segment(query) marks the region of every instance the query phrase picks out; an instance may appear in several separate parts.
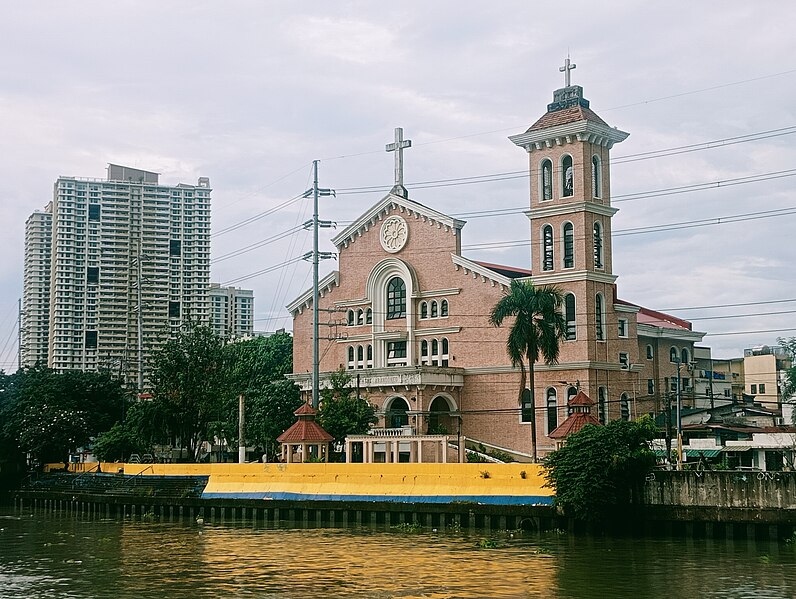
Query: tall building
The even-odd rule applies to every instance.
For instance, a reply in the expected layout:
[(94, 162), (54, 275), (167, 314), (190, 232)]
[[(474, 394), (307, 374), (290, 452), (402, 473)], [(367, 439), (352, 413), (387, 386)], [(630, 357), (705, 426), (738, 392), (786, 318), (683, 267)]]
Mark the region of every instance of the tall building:
[(212, 283), (209, 290), (210, 310), (210, 325), (217, 334), (228, 339), (247, 337), (253, 335), (254, 309), (254, 297), (253, 290), (249, 290), (232, 287), (224, 287), (217, 283)]
[[(419, 434), (434, 432), (460, 433), (490, 449), (509, 452), (522, 461), (554, 449), (557, 444), (550, 434), (567, 418), (568, 402), (583, 390), (596, 404), (595, 415), (601, 423), (662, 411), (680, 384), (682, 393), (693, 389), (691, 366), (695, 343), (704, 337), (684, 320), (619, 299), (612, 264), (612, 218), (617, 210), (611, 206), (610, 149), (628, 135), (604, 122), (590, 107), (580, 86), (569, 85), (555, 92), (546, 112), (526, 131), (509, 138), (528, 154), (530, 177), (529, 211), (531, 250), (531, 267), (502, 266), (462, 256), (462, 233), (465, 222), (439, 212), (411, 197), (403, 183), (402, 149), (409, 146), (399, 131), (387, 150), (396, 152), (396, 180), (393, 190), (333, 238), (340, 268), (319, 281), (319, 307), (322, 329), (320, 356), (321, 385), (339, 366), (350, 370), (360, 391), (379, 408), (380, 426), (387, 428), (409, 427)], [(536, 363), (532, 397), (529, 388), (520, 393), (520, 372), (505, 353), (510, 326), (495, 328), (489, 322), (490, 311), (516, 280), (555, 285), (563, 291), (566, 332), (557, 364)], [(313, 291), (309, 290), (287, 306), (293, 316), (294, 356), (292, 377), (307, 395), (311, 392)]]
[[(49, 291), (48, 365), (57, 371), (73, 369), (90, 370), (108, 368), (126, 374), (128, 383), (140, 388), (146, 385), (146, 369), (151, 354), (187, 320), (207, 322), (209, 314), (208, 294), (210, 267), (210, 187), (208, 178), (200, 178), (197, 185), (161, 186), (157, 173), (110, 164), (106, 180), (62, 177), (55, 182), (52, 208)], [(25, 313), (31, 311), (26, 299)]]
[(24, 260), (23, 302), (20, 356), (21, 354), (21, 366), (46, 365), (48, 357), (49, 304), (51, 257), (52, 205), (50, 202), (44, 211), (36, 211), (26, 220)]

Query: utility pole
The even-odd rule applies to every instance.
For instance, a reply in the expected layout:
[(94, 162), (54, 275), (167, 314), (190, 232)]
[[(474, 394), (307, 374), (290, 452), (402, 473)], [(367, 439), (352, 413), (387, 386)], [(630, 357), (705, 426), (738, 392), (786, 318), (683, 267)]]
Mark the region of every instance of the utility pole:
[(335, 257), (331, 252), (320, 253), (318, 248), (319, 242), (319, 227), (328, 228), (334, 224), (330, 221), (319, 221), (318, 197), (336, 195), (332, 189), (319, 189), (318, 184), (318, 166), (319, 160), (313, 160), (313, 188), (304, 193), (304, 197), (313, 196), (313, 219), (304, 224), (305, 229), (310, 225), (313, 230), (313, 249), (312, 253), (313, 275), (313, 348), (312, 397), (312, 407), (317, 409), (319, 405), (319, 294), (319, 260)]
[(19, 298), (18, 303), (18, 350), (17, 354), (18, 360), (18, 369), (19, 371), (22, 367), (21, 363), (22, 353), (22, 300), (23, 299)]
[(244, 394), (239, 394), (239, 431), (238, 440), (239, 454), (238, 459), (240, 464), (245, 463), (246, 459), (246, 453), (244, 429), (245, 427), (244, 402)]
[(137, 335), (138, 391), (139, 394), (143, 392), (144, 379), (143, 374), (143, 316), (142, 293), (142, 245), (139, 237), (137, 257), (136, 259), (137, 267)]
[(676, 360), (677, 368), (677, 382), (676, 405), (677, 444), (677, 470), (682, 470), (683, 465), (682, 461), (683, 453), (682, 432), (681, 411), (681, 362), (679, 358)]

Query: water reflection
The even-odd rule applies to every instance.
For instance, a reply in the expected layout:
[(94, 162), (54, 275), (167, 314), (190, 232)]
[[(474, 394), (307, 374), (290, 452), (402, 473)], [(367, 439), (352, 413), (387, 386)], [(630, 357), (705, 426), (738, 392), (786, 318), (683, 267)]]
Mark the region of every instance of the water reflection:
[(194, 523), (88, 520), (41, 514), (16, 518), (0, 515), (0, 597), (113, 597), (117, 599), (154, 597), (381, 598), (409, 598), (632, 597), (638, 599), (649, 597), (791, 597), (796, 586), (796, 560), (792, 546), (741, 541), (576, 538), (558, 534), (532, 535), (496, 533), (483, 543), (484, 535), (449, 531), (411, 533), (380, 529), (288, 528), (198, 525)]

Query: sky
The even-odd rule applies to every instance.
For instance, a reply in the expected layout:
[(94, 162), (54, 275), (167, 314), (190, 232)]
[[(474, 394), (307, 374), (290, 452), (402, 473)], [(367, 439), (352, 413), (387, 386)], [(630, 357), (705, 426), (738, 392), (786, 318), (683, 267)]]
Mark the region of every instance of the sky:
[[(796, 336), (796, 279), (793, 275), (796, 165), (796, 3), (723, 1), (642, 3), (633, 1), (545, 3), (521, 1), (475, 2), (406, 0), (399, 3), (170, 0), (65, 1), (9, 2), (0, 19), (0, 223), (5, 238), (0, 256), (0, 370), (16, 366), (17, 299), (21, 297), (25, 219), (48, 202), (57, 176), (103, 178), (109, 161), (157, 172), (168, 186), (209, 176), (213, 190), (212, 280), (255, 290), (257, 330), (291, 329), (291, 318), (284, 306), (311, 285), (311, 264), (295, 259), (311, 249), (311, 233), (292, 230), (312, 216), (309, 200), (289, 201), (311, 187), (311, 163), (318, 158), (320, 186), (337, 190), (337, 196), (321, 199), (321, 218), (336, 222), (338, 228), (321, 231), (321, 250), (334, 252), (333, 234), (381, 199), (393, 182), (393, 155), (384, 151), (399, 126), (414, 144), (404, 155), (406, 184), (413, 200), (466, 221), (462, 251), (467, 258), (530, 268), (529, 224), (521, 210), (528, 208), (527, 154), (506, 139), (535, 123), (564, 81), (559, 69), (568, 53), (577, 67), (571, 74), (598, 116), (631, 135), (612, 149), (613, 229), (613, 265), (620, 298), (691, 320), (717, 358), (739, 356), (744, 348), (775, 343), (778, 336)], [(278, 239), (233, 256), (229, 254), (274, 237)], [(321, 276), (336, 267), (333, 259), (321, 264)], [(472, 214), (498, 209), (498, 215)]]

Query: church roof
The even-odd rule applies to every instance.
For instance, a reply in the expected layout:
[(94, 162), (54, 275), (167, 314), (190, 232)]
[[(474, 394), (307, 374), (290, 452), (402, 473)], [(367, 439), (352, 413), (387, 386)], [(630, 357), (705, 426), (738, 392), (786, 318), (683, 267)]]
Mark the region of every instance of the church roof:
[(637, 321), (640, 324), (646, 324), (658, 327), (688, 331), (692, 331), (692, 323), (688, 321), (665, 313), (640, 306), (627, 301), (616, 298), (615, 303), (638, 308)]
[(512, 279), (530, 277), (533, 271), (517, 267), (500, 265), (481, 261), (473, 261), (474, 263), (489, 269), (497, 273)]
[(374, 226), (385, 215), (396, 206), (400, 211), (441, 225), (449, 229), (459, 230), (465, 225), (465, 221), (459, 220), (444, 214), (415, 201), (389, 192), (384, 198), (375, 204), (350, 225), (333, 238), (332, 242), (338, 249), (352, 242), (365, 231)]
[(535, 122), (525, 133), (580, 121), (590, 121), (607, 127), (608, 125), (593, 111), (590, 108), (579, 105), (568, 108), (546, 113)]

